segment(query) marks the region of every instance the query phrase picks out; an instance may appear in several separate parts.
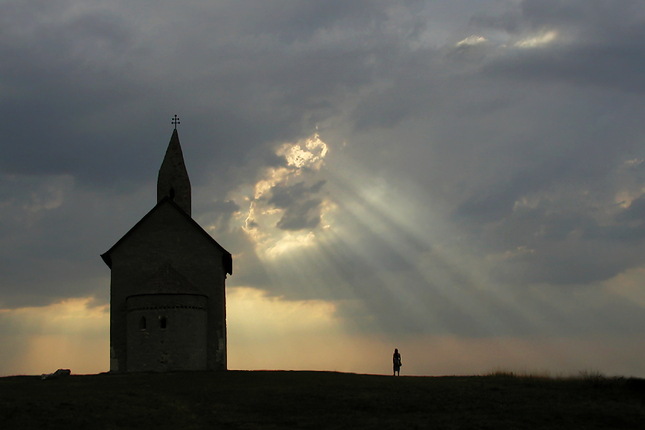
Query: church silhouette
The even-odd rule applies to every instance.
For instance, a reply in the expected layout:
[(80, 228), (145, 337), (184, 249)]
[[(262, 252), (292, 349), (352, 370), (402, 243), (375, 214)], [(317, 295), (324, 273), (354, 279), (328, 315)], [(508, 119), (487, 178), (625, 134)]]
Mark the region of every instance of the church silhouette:
[(176, 127), (179, 119), (175, 116), (173, 123), (175, 127), (158, 175), (157, 192), (157, 204), (101, 257), (111, 270), (110, 372), (191, 370), (227, 370), (227, 361), (225, 282), (227, 274), (232, 274), (232, 255), (216, 242), (191, 216), (191, 187), (182, 152)]

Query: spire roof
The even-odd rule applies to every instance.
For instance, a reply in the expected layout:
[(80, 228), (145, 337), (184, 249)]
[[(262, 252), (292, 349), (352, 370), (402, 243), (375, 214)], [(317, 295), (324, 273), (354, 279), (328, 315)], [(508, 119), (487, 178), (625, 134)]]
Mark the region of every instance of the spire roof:
[(177, 205), (189, 215), (191, 215), (191, 187), (180, 144), (177, 129), (174, 129), (163, 161), (159, 171), (157, 189), (157, 202), (160, 202), (166, 196), (176, 203)]

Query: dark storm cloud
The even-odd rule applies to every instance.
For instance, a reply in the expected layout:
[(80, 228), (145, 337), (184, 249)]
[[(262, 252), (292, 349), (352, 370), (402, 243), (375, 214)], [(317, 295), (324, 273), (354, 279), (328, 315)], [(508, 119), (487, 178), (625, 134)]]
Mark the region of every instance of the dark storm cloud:
[(290, 186), (288, 185), (277, 185), (271, 188), (271, 196), (268, 201), (268, 203), (273, 205), (278, 208), (287, 208), (299, 200), (307, 199), (311, 194), (315, 194), (319, 192), (326, 181), (324, 179), (309, 187), (305, 186), (304, 182), (300, 182)]
[(313, 195), (318, 194), (326, 181), (322, 180), (309, 187), (305, 186), (304, 182), (300, 182), (293, 185), (280, 184), (271, 188), (271, 195), (268, 200), (268, 204), (281, 209), (285, 210), (283, 215), (276, 225), (280, 230), (296, 231), (307, 229), (312, 229), (318, 226), (321, 220), (320, 211), (320, 207), (323, 201), (319, 198), (313, 197)]
[(521, 17), (519, 8), (512, 10), (507, 10), (502, 14), (494, 16), (482, 13), (474, 15), (469, 22), (475, 27), (480, 28), (490, 28), (499, 30), (513, 34), (517, 32), (520, 27), (520, 21)]
[(543, 1), (527, 0), (522, 3), (519, 11), (511, 16), (505, 15), (498, 17), (481, 17), (473, 22), (484, 27), (489, 25), (495, 28), (502, 28), (512, 34), (521, 34), (530, 31), (558, 31), (565, 40), (544, 49), (527, 50), (492, 62), (484, 71), (492, 75), (509, 78), (532, 79), (544, 81), (565, 81), (573, 84), (612, 88), (628, 91), (642, 92), (644, 88), (641, 77), (645, 69), (645, 7), (642, 2), (606, 0), (588, 1), (571, 1), (555, 0)]
[(565, 286), (590, 284), (612, 278), (641, 260), (633, 255), (634, 249), (626, 249), (604, 241), (596, 241), (589, 240), (579, 243), (551, 243), (549, 249), (538, 249), (533, 252), (519, 255), (493, 270), (492, 275), (498, 280), (515, 284), (540, 283)]
[(616, 218), (619, 221), (638, 221), (641, 223), (645, 222), (645, 196), (642, 196), (632, 201), (629, 207), (617, 215)]
[(627, 42), (637, 33), (642, 25), (643, 4), (637, 0), (524, 0), (516, 4), (509, 4), (500, 12), (491, 14), (487, 11), (481, 11), (474, 13), (470, 20), (470, 24), (476, 28), (492, 28), (512, 34), (522, 34), (529, 30), (560, 29), (566, 32), (585, 36), (585, 40), (592, 39), (606, 43), (616, 40)]
[[(616, 164), (606, 157), (605, 141), (599, 140), (593, 141), (599, 136), (590, 136), (586, 140), (584, 131), (573, 141), (564, 136), (557, 136), (558, 130), (553, 130), (553, 135), (543, 135), (526, 142), (517, 142), (524, 148), (530, 146), (533, 152), (533, 158), (523, 160), (526, 164), (523, 170), (515, 172), (510, 178), (489, 188), (486, 193), (473, 196), (464, 201), (455, 212), (455, 219), (468, 218), (479, 223), (485, 223), (499, 220), (510, 216), (515, 204), (520, 197), (547, 189), (566, 181), (582, 181), (606, 175)], [(636, 142), (622, 142), (617, 145), (632, 145)], [(552, 151), (559, 146), (559, 151)]]
[(605, 87), (630, 92), (642, 93), (645, 89), (641, 77), (645, 70), (645, 48), (641, 46), (628, 46), (630, 45), (564, 47), (546, 51), (521, 53), (516, 57), (493, 63), (486, 68), (485, 72), (498, 77), (526, 79), (532, 79), (542, 81), (564, 81), (579, 85), (588, 85), (596, 87)]
[(219, 234), (229, 229), (229, 224), (232, 217), (237, 213), (239, 213), (240, 207), (232, 200), (217, 200), (211, 203), (195, 204), (195, 211), (205, 215), (199, 215), (198, 222), (202, 225), (206, 225)]
[(3, 273), (0, 302), (2, 307), (35, 306), (43, 305), (69, 297), (94, 296), (104, 303), (110, 295), (102, 285), (110, 276), (98, 255), (104, 252), (150, 209), (154, 202), (154, 196), (148, 196), (109, 194), (102, 199), (81, 189), (75, 189), (73, 179), (68, 176), (50, 177), (46, 183), (34, 177), (24, 176), (9, 177), (3, 176), (0, 189), (10, 188), (12, 197), (3, 201), (0, 217), (0, 269)]
[[(491, 55), (483, 63), (480, 71), (482, 79), (505, 80), (509, 88), (526, 90), (529, 86), (561, 96), (543, 98), (549, 105), (541, 106), (539, 93), (531, 91), (534, 121), (544, 125), (508, 142), (508, 154), (512, 154), (513, 162), (503, 168), (508, 171), (461, 201), (453, 214), (464, 228), (474, 228), (472, 238), (478, 237), (483, 246), (495, 253), (522, 247), (529, 250), (503, 263), (494, 271), (496, 276), (503, 272), (512, 276), (500, 276), (505, 282), (526, 283), (582, 284), (605, 280), (643, 262), (638, 256), (642, 247), (643, 230), (639, 216), (640, 200), (608, 221), (604, 219), (603, 210), (616, 212), (614, 196), (625, 185), (613, 177), (618, 165), (634, 154), (638, 159), (643, 153), (640, 149), (643, 130), (638, 119), (634, 116), (631, 95), (642, 93), (643, 87), (640, 77), (644, 72), (645, 10), (640, 2), (590, 1), (524, 1), (518, 7), (496, 16), (476, 16), (470, 23), (481, 28), (490, 27), (508, 32), (512, 37), (510, 43), (555, 30), (561, 39), (530, 49), (509, 46), (500, 54)], [(569, 200), (563, 198), (574, 187), (584, 190), (592, 190), (591, 199), (569, 196)], [(532, 196), (539, 201), (534, 209), (518, 208), (517, 203)], [(640, 180), (637, 172), (632, 171), (627, 182)], [(510, 113), (505, 123), (512, 125), (515, 115)], [(546, 109), (555, 109), (556, 115), (545, 114)]]
[(572, 206), (565, 209), (564, 205), (554, 206), (543, 204), (533, 209), (525, 207), (510, 209), (503, 219), (492, 227), (483, 228), (480, 238), (491, 252), (510, 252), (508, 258), (493, 270), (492, 275), (501, 281), (519, 284), (532, 283), (545, 283), (558, 285), (585, 284), (607, 280), (632, 267), (642, 264), (641, 254), (644, 250), (645, 228), (637, 206), (632, 213), (629, 209), (619, 213), (612, 219), (599, 222), (597, 209), (578, 201), (579, 207)]
[(281, 219), (277, 222), (276, 227), (282, 230), (295, 231), (306, 229), (312, 229), (316, 227), (320, 224), (321, 219), (319, 211), (319, 207), (323, 200), (315, 199), (311, 199), (288, 207)]
[(268, 2), (262, 1), (254, 2), (252, 9), (245, 5), (233, 5), (232, 14), (237, 16), (236, 24), (241, 26), (242, 32), (250, 34), (275, 34), (284, 44), (299, 40), (310, 40), (319, 29), (327, 29), (331, 30), (341, 27), (354, 27), (371, 26), (386, 19), (384, 8), (385, 2), (381, 1), (359, 0), (349, 2), (341, 0), (325, 0), (314, 2), (295, 2), (287, 0)]
[(114, 154), (108, 146), (120, 134), (109, 131), (117, 127), (106, 124), (101, 117), (116, 105), (127, 105), (141, 90), (123, 76), (121, 57), (128, 51), (132, 41), (131, 32), (113, 15), (98, 13), (57, 22), (59, 10), (50, 10), (52, 21), (41, 18), (28, 24), (16, 18), (9, 3), (1, 16), (3, 32), (0, 38), (0, 54), (4, 60), (0, 66), (0, 81), (4, 94), (0, 103), (0, 112), (5, 122), (0, 161), (3, 170), (10, 173), (45, 174), (79, 173), (88, 179), (105, 172), (104, 162), (116, 161)]
[(524, 0), (521, 4), (521, 19), (535, 29), (539, 29), (545, 26), (560, 27), (579, 32), (585, 36), (593, 39), (608, 41), (620, 40), (624, 43), (629, 43), (633, 37), (638, 35), (642, 26), (643, 13), (645, 12), (642, 2), (635, 0)]
[[(300, 138), (303, 119), (308, 128), (335, 110), (335, 100), (346, 90), (368, 83), (372, 74), (366, 60), (381, 43), (372, 38), (371, 46), (364, 47), (385, 17), (377, 2), (333, 2), (267, 2), (247, 3), (223, 2), (210, 9), (188, 5), (184, 12), (160, 21), (154, 18), (176, 8), (165, 2), (149, 10), (146, 3), (127, 12), (116, 8), (109, 12), (92, 3), (85, 8), (73, 8), (74, 2), (53, 2), (46, 7), (48, 14), (27, 18), (16, 2), (5, 4), (2, 16), (3, 34), (0, 38), (0, 51), (5, 59), (0, 69), (0, 79), (6, 95), (0, 103), (0, 113), (7, 124), (1, 155), (3, 169), (12, 173), (49, 174), (70, 173), (96, 185), (110, 185), (116, 180), (143, 180), (142, 163), (152, 169), (156, 160), (149, 153), (165, 135), (149, 130), (158, 130), (177, 109), (192, 141), (199, 144), (195, 151), (187, 153), (195, 182), (200, 184), (214, 167), (204, 160), (214, 160), (220, 172), (227, 163), (242, 163), (245, 155), (255, 147)], [(326, 31), (351, 43), (341, 44), (312, 40), (313, 35)], [(345, 34), (351, 27), (366, 29)], [(181, 17), (194, 21), (187, 27)]]
[(490, 273), (500, 281), (517, 284), (546, 283), (559, 285), (584, 284), (607, 280), (630, 268), (641, 264), (643, 260), (639, 256), (643, 251), (644, 227), (637, 200), (633, 210), (624, 210), (609, 218), (603, 215), (606, 210), (618, 211), (614, 202), (608, 202), (599, 208), (597, 202), (591, 202), (579, 197), (559, 194), (561, 185), (551, 185), (558, 190), (555, 194), (535, 198), (534, 208), (528, 203), (523, 205), (518, 194), (511, 199), (481, 200), (479, 206), (472, 204), (459, 208), (470, 212), (470, 217), (462, 228), (473, 228), (472, 233), (489, 252), (510, 254)]

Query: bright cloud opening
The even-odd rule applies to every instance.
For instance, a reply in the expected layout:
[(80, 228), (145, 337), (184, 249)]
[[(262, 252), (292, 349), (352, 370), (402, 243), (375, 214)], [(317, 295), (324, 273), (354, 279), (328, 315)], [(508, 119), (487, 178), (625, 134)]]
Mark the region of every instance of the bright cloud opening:
[(253, 186), (253, 198), (236, 198), (241, 207), (247, 208), (240, 211), (240, 216), (244, 216), (243, 230), (256, 244), (258, 255), (269, 259), (295, 248), (310, 246), (315, 237), (312, 230), (321, 223), (324, 213), (334, 207), (320, 191), (325, 182), (320, 175), (328, 149), (327, 144), (321, 140), (319, 135), (316, 133), (309, 138), (295, 143), (285, 143), (275, 151), (276, 155), (284, 157), (286, 166), (268, 168), (261, 179)]
[(520, 48), (526, 49), (531, 48), (535, 48), (543, 46), (555, 41), (558, 35), (557, 31), (549, 31), (542, 34), (523, 39), (515, 43), (514, 46)]
[(478, 36), (472, 35), (460, 41), (456, 44), (457, 47), (467, 45), (471, 46), (474, 45), (478, 45), (487, 42), (489, 40), (482, 36)]

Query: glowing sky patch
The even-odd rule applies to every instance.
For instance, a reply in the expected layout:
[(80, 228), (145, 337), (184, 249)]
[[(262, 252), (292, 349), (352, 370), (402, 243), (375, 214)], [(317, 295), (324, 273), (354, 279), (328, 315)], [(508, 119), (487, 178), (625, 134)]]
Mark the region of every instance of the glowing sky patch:
[(265, 291), (250, 288), (238, 287), (229, 289), (227, 293), (227, 313), (230, 327), (229, 331), (232, 337), (239, 342), (245, 343), (250, 341), (259, 342), (273, 342), (276, 338), (287, 337), (298, 333), (337, 335), (340, 331), (337, 317), (335, 316), (336, 306), (330, 302), (313, 300), (309, 301), (292, 301), (279, 297), (269, 297)]
[(17, 374), (33, 374), (50, 373), (59, 368), (72, 368), (75, 373), (97, 373), (109, 369), (109, 305), (92, 306), (93, 298), (80, 298), (67, 300), (44, 307), (30, 307), (11, 310), (0, 310), (0, 341), (4, 347), (0, 351), (0, 375)]
[(558, 31), (547, 31), (542, 34), (537, 35), (526, 38), (519, 41), (514, 44), (515, 47), (526, 49), (532, 48), (536, 48), (544, 46), (549, 44), (555, 41), (558, 36)]
[(645, 268), (637, 268), (620, 274), (615, 277), (604, 282), (605, 288), (611, 293), (626, 299), (637, 304), (645, 310), (645, 290), (642, 285), (645, 285)]
[(488, 42), (488, 41), (489, 40), (482, 36), (480, 36), (472, 35), (456, 43), (457, 47), (465, 45), (477, 45)]
[(287, 233), (272, 246), (266, 249), (265, 255), (269, 258), (274, 258), (282, 254), (289, 252), (296, 252), (296, 250), (302, 247), (307, 247), (315, 245), (315, 234), (311, 231), (305, 234), (291, 234)]

